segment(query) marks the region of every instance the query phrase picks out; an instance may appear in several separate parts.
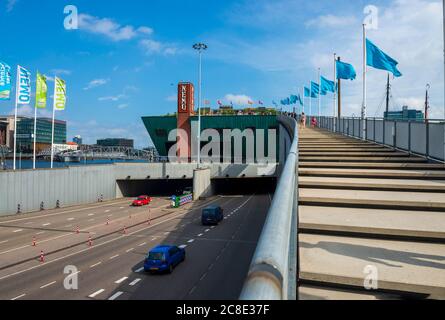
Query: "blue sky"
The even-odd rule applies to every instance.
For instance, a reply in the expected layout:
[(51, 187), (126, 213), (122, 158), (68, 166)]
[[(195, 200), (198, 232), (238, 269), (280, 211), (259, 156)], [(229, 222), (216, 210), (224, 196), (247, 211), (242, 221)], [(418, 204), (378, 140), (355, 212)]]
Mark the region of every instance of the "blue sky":
[[(215, 107), (217, 99), (243, 104), (248, 99), (261, 100), (270, 105), (272, 100), (276, 101), (298, 91), (303, 85), (316, 78), (318, 66), (326, 77), (333, 78), (333, 52), (355, 66), (358, 75), (357, 80), (342, 85), (344, 115), (360, 114), (361, 99), (361, 24), (364, 17), (363, 8), (371, 3), (379, 9), (379, 28), (368, 33), (370, 39), (398, 61), (403, 77), (392, 80), (393, 91), (392, 108), (399, 108), (403, 104), (418, 108), (422, 106), (426, 82), (431, 84), (431, 113), (433, 117), (443, 117), (443, 49), (441, 15), (442, 10), (441, 1), (412, 0), (382, 1), (338, 1), (260, 0), (256, 1), (146, 0), (107, 1), (93, 0), (1, 0), (0, 5), (0, 25), (2, 32), (0, 59), (12, 65), (21, 64), (35, 73), (37, 69), (49, 76), (58, 75), (67, 81), (68, 99), (66, 111), (57, 113), (57, 117), (68, 121), (68, 139), (77, 134), (82, 135), (86, 143), (94, 143), (96, 139), (108, 137), (130, 137), (135, 139), (138, 147), (145, 147), (150, 141), (139, 117), (146, 115), (158, 115), (176, 111), (176, 85), (179, 80), (197, 82), (197, 55), (190, 46), (197, 41), (205, 42), (210, 47), (204, 55), (203, 78), (203, 97), (210, 100)], [(369, 70), (369, 116), (381, 116), (386, 73), (379, 70)], [(79, 30), (66, 30), (63, 24), (65, 17), (62, 9), (69, 4), (76, 5), (79, 15)], [(329, 95), (322, 103), (322, 113), (332, 115), (332, 99)], [(0, 114), (12, 113), (12, 102), (0, 102)], [(25, 107), (20, 110), (21, 114), (30, 115), (34, 110)], [(49, 117), (52, 110), (46, 109), (40, 115)]]

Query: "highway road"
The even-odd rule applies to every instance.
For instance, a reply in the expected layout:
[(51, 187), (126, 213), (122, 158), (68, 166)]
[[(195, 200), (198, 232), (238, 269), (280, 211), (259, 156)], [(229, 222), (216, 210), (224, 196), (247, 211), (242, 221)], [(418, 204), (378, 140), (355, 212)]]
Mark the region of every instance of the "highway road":
[[(5, 218), (0, 220), (0, 241), (9, 240), (1, 244), (2, 252), (30, 244), (27, 237), (38, 229), (53, 229), (46, 237), (58, 237), (53, 232), (69, 235), (33, 247), (0, 254), (0, 262), (4, 267), (0, 269), (0, 299), (109, 299), (113, 300), (130, 299), (237, 299), (245, 277), (270, 204), (271, 196), (266, 195), (217, 196), (189, 204), (179, 209), (168, 208), (168, 199), (156, 198), (151, 207), (151, 222), (147, 221), (147, 207), (137, 208), (128, 208), (129, 199), (118, 200), (104, 203), (23, 216), (18, 220)], [(159, 244), (175, 244), (185, 247), (187, 258), (170, 274), (153, 275), (142, 272), (143, 260), (149, 249)], [(211, 203), (221, 205), (224, 209), (225, 218), (220, 225), (210, 227), (200, 225), (201, 208)], [(63, 270), (67, 266), (75, 266), (77, 273), (70, 275), (68, 280), (78, 279), (78, 289), (67, 290), (63, 285), (67, 280)], [(32, 257), (11, 265), (4, 257), (23, 251), (22, 258), (30, 253)], [(37, 260), (39, 249), (50, 244), (55, 248), (52, 253), (45, 255), (45, 263)], [(83, 231), (90, 228), (95, 231), (91, 248), (85, 241), (76, 242), (76, 238), (92, 234)], [(73, 232), (69, 224), (81, 226), (81, 233)], [(112, 214), (111, 223), (107, 226), (104, 221)], [(123, 224), (128, 224), (125, 234), (122, 229)], [(25, 225), (32, 220), (34, 226)]]

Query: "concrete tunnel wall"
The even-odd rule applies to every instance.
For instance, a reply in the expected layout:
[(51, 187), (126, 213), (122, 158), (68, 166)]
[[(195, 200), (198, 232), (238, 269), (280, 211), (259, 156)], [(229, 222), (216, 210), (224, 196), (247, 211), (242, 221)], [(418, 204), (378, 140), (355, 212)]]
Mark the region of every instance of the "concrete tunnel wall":
[[(144, 181), (167, 179), (174, 181), (185, 180), (189, 187), (196, 167), (196, 163), (118, 163), (107, 165), (77, 166), (54, 169), (22, 170), (16, 171), (0, 171), (0, 216), (17, 214), (19, 204), (21, 213), (32, 212), (40, 210), (40, 203), (44, 202), (44, 209), (51, 209), (56, 207), (58, 200), (61, 207), (93, 203), (98, 201), (98, 199), (109, 200), (125, 196), (135, 196), (139, 190), (155, 190), (169, 192), (167, 186), (162, 189), (150, 188), (150, 182), (147, 186), (141, 182), (137, 182), (133, 185), (126, 185), (121, 181), (130, 180)], [(221, 178), (229, 179), (240, 178), (276, 177), (278, 173), (279, 163), (261, 164), (257, 163), (247, 164), (215, 163), (202, 164), (209, 168), (209, 174), (212, 182), (207, 186), (211, 189), (210, 194), (214, 192), (213, 187), (219, 185), (221, 190), (221, 183), (213, 182), (214, 179)], [(290, 141), (288, 136), (280, 125), (280, 149), (285, 150)], [(161, 182), (152, 182), (152, 186), (156, 185), (161, 186)], [(281, 151), (279, 157), (281, 162), (284, 155)], [(178, 182), (181, 188), (183, 182)]]

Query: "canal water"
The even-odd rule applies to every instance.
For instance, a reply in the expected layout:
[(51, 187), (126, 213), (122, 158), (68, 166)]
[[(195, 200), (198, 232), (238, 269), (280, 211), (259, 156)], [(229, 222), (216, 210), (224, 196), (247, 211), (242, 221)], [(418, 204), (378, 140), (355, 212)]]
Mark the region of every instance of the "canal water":
[[(90, 160), (78, 162), (54, 162), (53, 165), (54, 168), (61, 168), (71, 166), (94, 165), (98, 165), (118, 163), (147, 163), (147, 160), (117, 160), (102, 159), (98, 160)], [(26, 159), (21, 160), (17, 159), (16, 162), (16, 169), (32, 169), (33, 165), (33, 161)], [(36, 161), (36, 168), (51, 168), (50, 161), (44, 161), (38, 160), (40, 161)], [(7, 169), (13, 169), (13, 160), (6, 160)]]

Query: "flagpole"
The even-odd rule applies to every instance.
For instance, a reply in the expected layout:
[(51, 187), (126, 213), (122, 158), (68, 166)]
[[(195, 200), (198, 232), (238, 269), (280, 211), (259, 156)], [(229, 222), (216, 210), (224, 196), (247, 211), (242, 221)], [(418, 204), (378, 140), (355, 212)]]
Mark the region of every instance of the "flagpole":
[(321, 92), (320, 75), (320, 68), (318, 68), (318, 85), (319, 89), (318, 100), (318, 115), (320, 118), (321, 112)]
[(366, 89), (367, 91), (366, 84), (366, 76), (367, 70), (366, 65), (367, 61), (366, 50), (366, 25), (364, 24), (362, 25), (363, 29), (363, 101), (361, 114), (362, 122), (363, 122), (362, 129), (362, 139), (365, 140), (366, 138), (366, 119), (365, 121), (366, 115), (366, 106), (367, 102)]
[(312, 87), (311, 89), (309, 99), (309, 115), (312, 116), (312, 108), (311, 110), (312, 106), (312, 102), (311, 104), (312, 98)]
[(16, 158), (17, 146), (16, 148), (17, 142), (17, 109), (19, 89), (19, 66), (17, 66), (16, 83), (16, 97), (15, 106), (14, 125), (14, 147), (13, 166), (13, 170), (16, 170)]
[(336, 53), (334, 53), (334, 87), (335, 85), (333, 96), (333, 117), (335, 120), (336, 110)]
[[(37, 98), (38, 100), (37, 93), (37, 89), (36, 91), (36, 99), (34, 117), (34, 126), (33, 149), (33, 168), (35, 171), (36, 167), (36, 137), (37, 113)], [(37, 81), (39, 81), (38, 76), (39, 78), (39, 73), (37, 70)], [(36, 90), (37, 88), (37, 82), (36, 84)]]
[[(53, 100), (53, 106), (52, 125), (52, 130), (51, 149), (51, 169), (53, 168), (54, 150), (54, 136), (55, 118), (55, 104)], [(56, 95), (57, 77), (55, 77), (54, 80), (54, 100), (56, 99)]]

